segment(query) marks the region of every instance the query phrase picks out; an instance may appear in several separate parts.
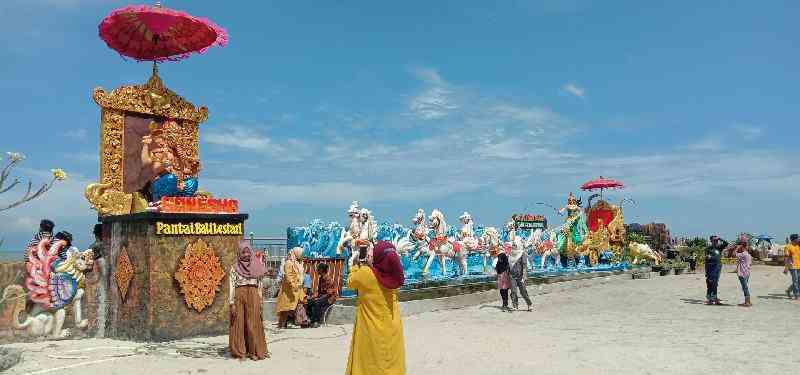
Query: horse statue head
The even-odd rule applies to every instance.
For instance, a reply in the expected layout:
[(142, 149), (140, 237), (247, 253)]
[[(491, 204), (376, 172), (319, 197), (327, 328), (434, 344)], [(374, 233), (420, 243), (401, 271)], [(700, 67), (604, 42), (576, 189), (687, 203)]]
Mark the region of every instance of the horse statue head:
[(437, 209), (434, 209), (431, 213), (429, 219), (429, 226), (435, 231), (437, 235), (446, 235), (447, 231), (447, 225), (445, 221), (445, 218), (443, 213)]

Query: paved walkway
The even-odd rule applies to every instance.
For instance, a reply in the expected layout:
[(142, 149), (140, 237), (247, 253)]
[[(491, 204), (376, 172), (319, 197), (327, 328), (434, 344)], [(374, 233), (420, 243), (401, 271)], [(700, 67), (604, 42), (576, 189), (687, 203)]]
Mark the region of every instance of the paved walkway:
[[(797, 370), (798, 356), (792, 359), (790, 345), (797, 347), (800, 334), (800, 303), (789, 301), (783, 293), (789, 281), (779, 267), (754, 266), (751, 284), (754, 307), (748, 309), (734, 306), (742, 300), (735, 274), (722, 274), (720, 293), (727, 306), (702, 306), (705, 285), (702, 274), (655, 277), (648, 280), (617, 279), (607, 284), (537, 296), (535, 312), (501, 313), (494, 304), (420, 314), (404, 319), (407, 352), (408, 374), (508, 375), (523, 374), (749, 374), (777, 374)], [(224, 336), (166, 344), (147, 344), (107, 340), (73, 340), (10, 345), (25, 350), (23, 362), (8, 372), (14, 374), (226, 374), (343, 374), (353, 326), (345, 325), (309, 330), (268, 331), (272, 359), (260, 362), (240, 362), (223, 356), (228, 338)]]

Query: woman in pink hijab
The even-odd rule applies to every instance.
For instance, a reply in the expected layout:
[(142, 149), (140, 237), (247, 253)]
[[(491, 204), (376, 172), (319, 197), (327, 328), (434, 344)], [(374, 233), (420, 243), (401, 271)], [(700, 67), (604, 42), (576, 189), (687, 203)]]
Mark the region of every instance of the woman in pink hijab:
[(237, 259), (230, 271), (229, 280), (230, 327), (229, 346), (232, 357), (241, 359), (248, 358), (255, 360), (261, 360), (269, 357), (262, 318), (263, 278), (266, 272), (266, 268), (262, 253), (254, 253), (248, 241), (242, 240), (239, 244)]

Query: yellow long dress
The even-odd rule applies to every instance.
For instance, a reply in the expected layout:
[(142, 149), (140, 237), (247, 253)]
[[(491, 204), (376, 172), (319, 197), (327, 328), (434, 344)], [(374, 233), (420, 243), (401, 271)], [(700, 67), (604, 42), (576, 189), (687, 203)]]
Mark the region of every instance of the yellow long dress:
[(302, 286), (302, 282), (298, 272), (292, 265), (287, 262), (283, 267), (284, 276), (280, 286), (279, 293), (276, 302), (276, 313), (287, 311), (295, 311), (298, 303), (305, 299), (305, 292)]
[(351, 269), (347, 287), (358, 291), (358, 298), (356, 316), (347, 367), (346, 375), (405, 375), (405, 350), (402, 324), (397, 294), (397, 290), (383, 288), (378, 282), (371, 268), (364, 266), (355, 266)]

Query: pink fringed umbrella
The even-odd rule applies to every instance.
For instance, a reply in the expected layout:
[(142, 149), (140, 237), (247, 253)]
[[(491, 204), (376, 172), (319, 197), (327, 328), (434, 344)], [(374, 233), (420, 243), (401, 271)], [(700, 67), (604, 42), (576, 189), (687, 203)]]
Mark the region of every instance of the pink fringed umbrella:
[(604, 189), (619, 189), (624, 188), (624, 185), (619, 181), (612, 179), (605, 178), (601, 176), (598, 178), (584, 183), (581, 187), (582, 190), (595, 190), (599, 189), (601, 193), (601, 198)]
[(194, 17), (184, 12), (162, 7), (159, 1), (154, 6), (142, 5), (135, 5), (124, 7), (113, 11), (99, 24), (99, 34), (109, 47), (115, 50), (124, 56), (132, 57), (138, 61), (151, 61), (155, 62), (176, 61), (187, 58), (191, 53), (202, 53), (214, 46), (223, 46), (227, 44), (228, 36), (226, 31), (207, 19)]

